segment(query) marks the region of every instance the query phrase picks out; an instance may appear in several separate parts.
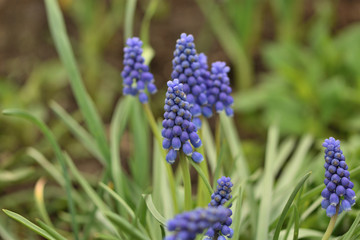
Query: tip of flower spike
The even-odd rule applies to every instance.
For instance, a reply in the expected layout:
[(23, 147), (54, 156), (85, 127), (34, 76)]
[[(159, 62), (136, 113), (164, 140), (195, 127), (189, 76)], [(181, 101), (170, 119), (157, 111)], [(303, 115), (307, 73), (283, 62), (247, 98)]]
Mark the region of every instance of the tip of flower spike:
[(130, 37), (132, 38), (128, 38), (126, 42), (127, 45), (131, 47), (136, 47), (134, 46), (142, 47), (142, 41), (137, 37)]

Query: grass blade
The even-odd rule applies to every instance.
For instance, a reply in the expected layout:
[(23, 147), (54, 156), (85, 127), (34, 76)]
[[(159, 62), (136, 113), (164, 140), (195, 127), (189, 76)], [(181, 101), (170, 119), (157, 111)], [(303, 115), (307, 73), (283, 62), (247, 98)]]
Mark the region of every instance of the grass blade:
[(268, 239), (268, 228), (269, 226), (272, 201), (273, 184), (274, 180), (273, 167), (273, 163), (276, 159), (276, 154), (279, 135), (278, 129), (273, 126), (269, 128), (267, 144), (265, 162), (265, 171), (262, 186), (261, 198), (260, 203), (258, 219), (258, 226), (256, 234), (256, 240), (264, 240)]
[(296, 195), (303, 185), (308, 178), (311, 174), (311, 172), (309, 172), (300, 180), (295, 188), (291, 194), (281, 214), (278, 222), (276, 227), (274, 235), (273, 240), (278, 240), (279, 238), (280, 232), (286, 216), (290, 208), (290, 207), (296, 196)]
[(111, 171), (113, 182), (114, 182), (115, 190), (119, 195), (124, 196), (124, 191), (122, 183), (122, 175), (123, 175), (121, 167), (120, 152), (120, 143), (121, 137), (125, 128), (130, 110), (132, 105), (133, 98), (126, 98), (123, 100), (119, 100), (117, 104), (111, 121), (110, 132), (110, 140), (111, 162)]
[(359, 213), (353, 223), (350, 228), (347, 232), (342, 239), (343, 240), (348, 240), (352, 237), (354, 232), (360, 221), (360, 213)]
[(241, 221), (240, 223), (241, 218), (241, 214), (243, 199), (243, 193), (244, 193), (243, 189), (240, 184), (237, 195), (238, 195), (238, 197), (235, 204), (235, 208), (234, 212), (233, 223), (234, 234), (233, 239), (239, 239), (240, 235)]
[(152, 196), (149, 194), (144, 194), (142, 195), (146, 203), (148, 209), (153, 216), (162, 226), (166, 227), (166, 220), (159, 212), (156, 208), (152, 200)]
[(57, 51), (64, 66), (69, 76), (71, 87), (84, 118), (88, 128), (94, 137), (97, 144), (104, 158), (108, 162), (110, 158), (110, 154), (105, 134), (101, 120), (96, 110), (93, 102), (87, 92), (83, 84), (80, 73), (77, 66), (74, 55), (71, 48), (70, 42), (67, 35), (63, 17), (58, 4), (57, 0), (45, 0), (46, 10), (50, 29)]
[(210, 197), (213, 192), (214, 192), (207, 178), (202, 170), (199, 165), (194, 162), (193, 161), (191, 158), (192, 157), (188, 157), (187, 156), (188, 160), (198, 173), (206, 187), (207, 187), (207, 189), (210, 195)]
[(126, 202), (123, 198), (122, 198), (115, 192), (106, 185), (104, 183), (100, 182), (99, 185), (107, 192), (117, 201), (123, 206), (131, 217), (133, 219), (135, 218), (135, 214), (133, 210), (131, 208)]
[(53, 101), (50, 104), (50, 106), (55, 113), (60, 117), (74, 135), (90, 153), (94, 155), (102, 164), (105, 164), (105, 160), (92, 136), (79, 124), (57, 103)]
[(33, 231), (47, 239), (52, 240), (57, 240), (54, 238), (43, 229), (31, 222), (22, 216), (14, 212), (4, 209), (3, 208), (4, 213), (13, 219), (24, 225)]
[(68, 207), (71, 214), (72, 224), (73, 231), (75, 236), (75, 239), (78, 240), (78, 226), (76, 220), (75, 221), (76, 212), (71, 192), (71, 188), (72, 188), (70, 180), (65, 164), (65, 160), (60, 147), (56, 141), (54, 136), (50, 130), (42, 121), (25, 111), (17, 109), (8, 109), (3, 111), (3, 115), (16, 116), (28, 120), (37, 126), (43, 133), (51, 145), (60, 164), (62, 169), (63, 178), (65, 179), (65, 188), (66, 190)]
[(48, 225), (53, 226), (52, 224), (44, 203), (44, 190), (46, 182), (45, 178), (40, 178), (37, 182), (35, 186), (34, 192), (35, 202), (40, 214), (44, 220), (47, 224)]
[(39, 219), (36, 220), (36, 221), (41, 228), (42, 228), (57, 240), (66, 240), (66, 238), (62, 236), (52, 227), (51, 227), (45, 223), (43, 222)]
[(294, 207), (294, 227), (293, 240), (298, 240), (299, 230), (300, 225), (300, 221), (298, 208), (295, 204)]
[(130, 222), (125, 219), (111, 212), (104, 212), (105, 216), (109, 218), (114, 224), (120, 228), (121, 232), (124, 232), (133, 238), (130, 239), (146, 240), (148, 240), (150, 239), (146, 236), (132, 225)]

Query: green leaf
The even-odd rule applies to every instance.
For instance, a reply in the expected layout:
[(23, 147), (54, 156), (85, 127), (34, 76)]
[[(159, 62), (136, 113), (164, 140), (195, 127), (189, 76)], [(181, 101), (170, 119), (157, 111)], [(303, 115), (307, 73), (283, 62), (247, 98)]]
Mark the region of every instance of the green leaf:
[(198, 164), (194, 162), (193, 161), (190, 156), (189, 158), (187, 155), (188, 160), (198, 173), (204, 183), (205, 184), (210, 195), (210, 197), (213, 192), (213, 190), (207, 178), (202, 170)]
[(52, 240), (57, 240), (49, 234), (43, 229), (31, 222), (22, 216), (14, 212), (4, 209), (3, 208), (4, 213), (15, 220), (24, 225), (36, 233), (42, 236), (47, 239)]
[(94, 137), (97, 144), (104, 158), (109, 164), (110, 154), (107, 141), (101, 120), (96, 110), (93, 102), (87, 92), (83, 84), (80, 73), (77, 66), (74, 55), (72, 51), (69, 39), (67, 35), (63, 17), (58, 4), (57, 0), (45, 0), (47, 15), (50, 29), (57, 51), (64, 66), (69, 76), (71, 87), (84, 118), (88, 128)]
[(99, 184), (101, 188), (102, 188), (107, 192), (118, 202), (123, 206), (131, 217), (133, 219), (135, 218), (135, 214), (133, 210), (131, 208), (126, 202), (123, 198), (122, 198), (115, 192), (106, 185), (104, 183), (100, 182)]
[(119, 232), (123, 232), (127, 234), (132, 237), (131, 239), (145, 240), (149, 240), (150, 239), (132, 225), (130, 222), (125, 219), (114, 213), (110, 212), (104, 212), (105, 216), (106, 216), (117, 226), (118, 226), (121, 231)]
[(60, 147), (56, 141), (55, 137), (47, 126), (40, 120), (29, 113), (25, 111), (17, 109), (7, 109), (3, 111), (3, 115), (16, 116), (28, 120), (37, 126), (43, 133), (51, 145), (60, 164), (61, 165), (63, 178), (65, 179), (65, 186), (67, 198), (68, 207), (70, 211), (71, 215), (72, 222), (72, 226), (76, 240), (78, 240), (78, 226), (75, 218), (76, 214), (76, 210), (73, 202), (73, 198), (71, 192), (72, 187), (68, 173), (65, 164), (65, 160)]
[(23, 168), (19, 168), (15, 170), (8, 171), (4, 170), (0, 171), (0, 183), (7, 183), (19, 181), (28, 177), (34, 174), (34, 168), (30, 167), (25, 167)]
[(39, 225), (42, 228), (47, 232), (53, 237), (57, 240), (66, 240), (66, 238), (62, 236), (52, 227), (43, 222), (39, 219), (36, 220), (36, 221)]
[(233, 224), (234, 234), (233, 239), (239, 239), (240, 235), (241, 221), (241, 215), (243, 204), (243, 195), (244, 191), (242, 185), (240, 185), (238, 189), (237, 195), (238, 197), (234, 205), (235, 205), (235, 208), (233, 218)]
[(50, 104), (50, 106), (55, 113), (61, 118), (68, 127), (70, 130), (74, 135), (90, 153), (94, 155), (102, 164), (105, 164), (105, 160), (102, 155), (95, 141), (91, 135), (74, 119), (58, 104), (56, 102), (52, 101)]
[(298, 238), (299, 233), (300, 221), (298, 208), (295, 204), (294, 207), (294, 227), (293, 240), (297, 240)]
[(114, 182), (115, 189), (118, 194), (124, 196), (124, 191), (122, 183), (122, 176), (124, 176), (121, 166), (120, 153), (120, 141), (126, 125), (131, 107), (133, 103), (133, 97), (130, 98), (126, 98), (122, 100), (119, 100), (116, 106), (111, 122), (110, 129), (111, 129), (110, 134), (110, 140), (111, 162), (111, 170), (112, 178)]
[(152, 198), (150, 194), (144, 194), (142, 195), (145, 200), (146, 204), (148, 209), (154, 217), (159, 223), (165, 227), (166, 227), (166, 220), (159, 212), (156, 208), (152, 200)]
[(352, 237), (354, 232), (360, 221), (360, 213), (359, 213), (353, 223), (350, 228), (347, 232), (342, 239), (343, 240), (348, 240)]
[(276, 227), (274, 235), (273, 240), (278, 240), (279, 238), (280, 232), (286, 216), (290, 208), (290, 207), (296, 196), (296, 195), (303, 185), (308, 178), (311, 174), (311, 172), (309, 172), (300, 180), (291, 194), (281, 214), (278, 222)]
[(265, 170), (264, 177), (262, 183), (262, 187), (258, 219), (258, 226), (256, 234), (256, 240), (264, 240), (268, 239), (268, 230), (270, 219), (272, 200), (273, 184), (274, 180), (273, 167), (273, 162), (276, 161), (277, 153), (277, 147), (279, 136), (279, 132), (277, 128), (273, 126), (269, 129), (268, 135), (266, 152), (265, 165)]

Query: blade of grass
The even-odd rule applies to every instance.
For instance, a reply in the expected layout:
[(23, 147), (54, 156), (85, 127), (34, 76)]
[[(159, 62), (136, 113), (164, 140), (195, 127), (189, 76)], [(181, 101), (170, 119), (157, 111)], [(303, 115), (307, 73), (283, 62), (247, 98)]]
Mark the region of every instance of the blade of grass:
[(135, 101), (133, 107), (131, 114), (131, 119), (130, 124), (134, 141), (134, 150), (132, 155), (133, 159), (130, 163), (130, 168), (133, 178), (138, 185), (144, 189), (148, 186), (150, 178), (150, 173), (149, 144), (150, 146), (149, 137), (149, 129), (146, 123), (146, 118), (143, 111), (141, 111), (141, 104), (139, 101)]
[(256, 240), (264, 240), (268, 239), (268, 228), (269, 226), (272, 201), (272, 195), (274, 178), (273, 169), (273, 161), (276, 161), (277, 151), (277, 147), (279, 136), (278, 127), (272, 126), (269, 130), (266, 150), (265, 165), (264, 170), (265, 168), (264, 178), (262, 186), (262, 191), (261, 195), (258, 219), (258, 226), (256, 234)]
[(110, 154), (104, 129), (100, 118), (97, 112), (93, 102), (87, 92), (83, 84), (79, 70), (78, 70), (74, 55), (71, 48), (70, 42), (67, 35), (63, 17), (58, 4), (57, 0), (45, 0), (46, 10), (50, 29), (57, 51), (64, 66), (67, 71), (70, 81), (71, 87), (88, 128), (94, 137), (97, 144), (106, 162), (109, 164)]
[(37, 207), (40, 213), (40, 214), (46, 223), (48, 225), (53, 227), (44, 203), (44, 190), (46, 182), (45, 178), (40, 178), (35, 185), (34, 193), (35, 201)]
[(192, 160), (189, 156), (188, 158), (187, 156), (188, 160), (198, 173), (206, 187), (208, 191), (210, 196), (213, 192), (213, 190), (207, 178), (202, 170), (198, 164), (192, 161)]
[(149, 240), (150, 239), (132, 225), (130, 222), (125, 219), (111, 212), (104, 212), (105, 216), (106, 216), (117, 226), (124, 232), (128, 235), (132, 237), (131, 239), (145, 240)]
[(166, 227), (166, 220), (159, 212), (156, 208), (152, 200), (152, 196), (149, 194), (144, 194), (142, 195), (145, 200), (147, 207), (150, 212), (153, 216), (162, 226)]
[(235, 207), (233, 220), (233, 224), (234, 234), (233, 239), (239, 239), (241, 232), (240, 230), (241, 226), (241, 216), (244, 190), (242, 186), (242, 184), (240, 184), (237, 194), (239, 196), (236, 201), (235, 203)]
[(216, 158), (216, 149), (215, 144), (211, 131), (209, 124), (207, 120), (208, 119), (203, 119), (202, 122), (202, 133), (203, 139), (202, 137), (203, 144), (205, 151), (207, 154), (207, 159), (211, 170), (213, 173), (216, 166), (217, 159)]
[(51, 109), (60, 117), (74, 135), (91, 154), (97, 158), (100, 162), (100, 163), (105, 164), (105, 160), (96, 143), (92, 136), (79, 124), (77, 123), (75, 119), (70, 116), (59, 104), (54, 101), (53, 100), (50, 104)]
[(31, 222), (22, 216), (14, 212), (4, 209), (3, 208), (3, 212), (10, 217), (16, 221), (24, 225), (36, 233), (42, 236), (47, 239), (52, 240), (57, 240), (54, 238), (43, 229)]
[(291, 194), (281, 214), (278, 222), (276, 227), (274, 235), (273, 240), (278, 240), (279, 238), (280, 232), (286, 216), (289, 210), (291, 205), (295, 198), (298, 192), (301, 188), (305, 182), (311, 174), (311, 172), (309, 172), (300, 180)]
[(52, 147), (55, 153), (57, 159), (61, 165), (63, 178), (65, 179), (65, 186), (67, 198), (68, 207), (71, 214), (72, 223), (72, 227), (74, 234), (75, 239), (78, 240), (78, 226), (75, 217), (77, 215), (72, 196), (71, 191), (72, 188), (70, 180), (65, 164), (65, 160), (60, 147), (56, 141), (54, 136), (50, 130), (42, 121), (25, 111), (17, 109), (8, 109), (3, 111), (3, 114), (6, 115), (20, 117), (24, 119), (28, 120), (34, 124), (40, 129), (47, 139)]
[(295, 204), (294, 207), (294, 227), (293, 240), (298, 240), (299, 230), (300, 225), (300, 221), (298, 208)]
[(360, 221), (360, 213), (359, 213), (353, 223), (350, 228), (344, 236), (345, 237), (341, 240), (349, 240), (352, 236), (354, 232)]
[(183, 152), (180, 152), (180, 167), (182, 172), (184, 188), (184, 210), (188, 211), (192, 209), (192, 189), (190, 172), (189, 161), (186, 156)]
[(131, 208), (126, 202), (123, 198), (122, 198), (115, 192), (106, 185), (104, 183), (100, 182), (99, 184), (101, 188), (102, 188), (107, 192), (118, 202), (125, 208), (129, 215), (130, 215), (131, 219), (133, 219), (135, 218), (135, 214), (133, 210)]
[(42, 228), (53, 237), (57, 240), (66, 240), (66, 238), (62, 236), (51, 226), (50, 226), (43, 222), (39, 219), (36, 220), (36, 221), (41, 228)]

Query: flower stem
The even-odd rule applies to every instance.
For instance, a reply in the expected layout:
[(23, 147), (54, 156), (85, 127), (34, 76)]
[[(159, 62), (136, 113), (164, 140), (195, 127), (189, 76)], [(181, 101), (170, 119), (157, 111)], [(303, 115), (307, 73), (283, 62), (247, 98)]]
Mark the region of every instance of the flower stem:
[(336, 213), (335, 215), (331, 217), (329, 224), (325, 233), (323, 236), (322, 240), (328, 240), (331, 236), (332, 233), (335, 226), (336, 221), (338, 216), (339, 204), (336, 209)]
[[(206, 188), (207, 188), (200, 175), (199, 174), (198, 181), (198, 185), (197, 202), (199, 207), (203, 207), (207, 206), (207, 205), (210, 200), (210, 196)], [(201, 153), (203, 155), (204, 159), (199, 165), (205, 176), (208, 180), (209, 182), (209, 173), (205, 155), (204, 148), (202, 145), (198, 150), (200, 154)], [(199, 134), (201, 140), (202, 138), (202, 133), (201, 129), (199, 129)]]
[(181, 151), (180, 156), (180, 166), (182, 171), (184, 184), (184, 192), (185, 190), (184, 199), (185, 204), (184, 208), (186, 211), (191, 210), (192, 206), (192, 198), (191, 181), (189, 168), (189, 164), (187, 159), (185, 155)]
[[(154, 135), (161, 149), (160, 151), (163, 158), (164, 160), (166, 156), (166, 155), (165, 151), (161, 148), (162, 144), (162, 137), (161, 135), (153, 114), (148, 103), (144, 103), (146, 104), (142, 104), (144, 109), (151, 128)], [(178, 205), (177, 201), (176, 192), (175, 180), (173, 172), (170, 164), (164, 162), (167, 171), (169, 182), (173, 203), (175, 213), (179, 213)]]

